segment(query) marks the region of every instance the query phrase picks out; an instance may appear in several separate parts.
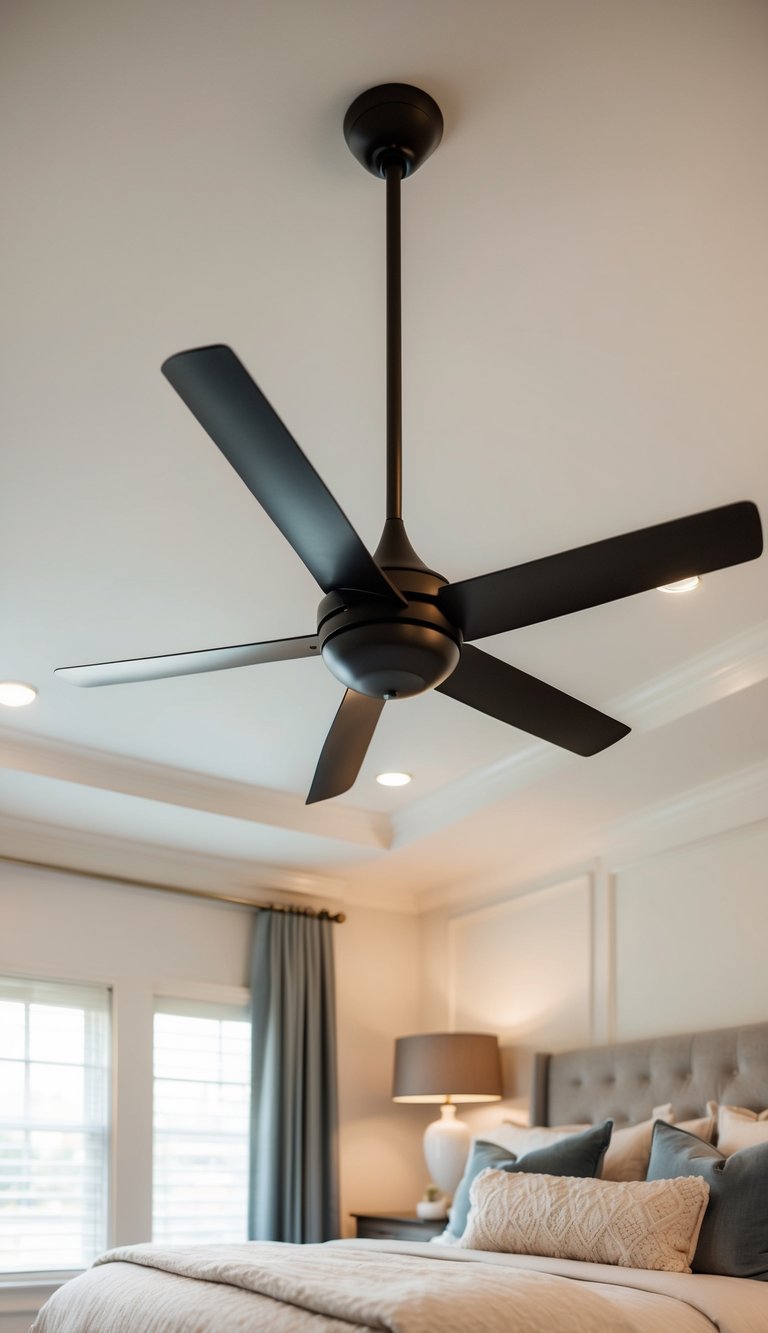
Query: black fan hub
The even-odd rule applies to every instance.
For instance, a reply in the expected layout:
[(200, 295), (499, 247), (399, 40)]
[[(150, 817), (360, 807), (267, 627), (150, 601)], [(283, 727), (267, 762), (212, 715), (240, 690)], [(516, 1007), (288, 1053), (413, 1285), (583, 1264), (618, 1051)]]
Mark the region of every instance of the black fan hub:
[(375, 698), (389, 700), (417, 695), (439, 684), (449, 676), (458, 664), (460, 652), (458, 644), (449, 634), (432, 626), (405, 621), (364, 623), (344, 628), (327, 638), (322, 646), (323, 659), (330, 670), (341, 683), (359, 693)]
[(318, 615), (318, 637), (323, 658), (330, 671), (343, 684), (359, 693), (380, 699), (396, 699), (420, 694), (445, 681), (459, 663), (462, 634), (437, 606), (437, 593), (446, 581), (432, 572), (390, 569), (387, 574), (409, 601), (401, 607), (384, 599), (358, 598), (351, 592), (328, 594), (320, 604)]

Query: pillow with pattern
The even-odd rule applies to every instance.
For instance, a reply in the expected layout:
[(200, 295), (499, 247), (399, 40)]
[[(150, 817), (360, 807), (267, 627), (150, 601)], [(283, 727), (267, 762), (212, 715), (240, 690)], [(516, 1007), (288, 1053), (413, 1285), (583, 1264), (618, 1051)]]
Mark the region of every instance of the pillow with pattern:
[(574, 1260), (688, 1274), (710, 1194), (706, 1182), (699, 1177), (671, 1180), (613, 1182), (597, 1179), (517, 1174), (487, 1169), (474, 1179), (470, 1192), (470, 1213), (460, 1247)]

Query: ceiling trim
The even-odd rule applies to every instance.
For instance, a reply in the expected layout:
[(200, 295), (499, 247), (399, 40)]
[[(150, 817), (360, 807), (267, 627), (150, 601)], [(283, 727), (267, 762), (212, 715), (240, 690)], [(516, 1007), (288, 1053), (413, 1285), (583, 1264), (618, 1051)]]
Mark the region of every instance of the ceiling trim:
[(358, 905), (381, 910), (420, 914), (453, 908), (475, 910), (476, 906), (554, 883), (607, 862), (612, 874), (638, 859), (768, 819), (768, 765), (766, 761), (686, 791), (673, 800), (652, 804), (629, 818), (587, 830), (583, 842), (553, 846), (553, 864), (538, 874), (515, 874), (511, 866), (480, 876), (419, 890), (400, 890), (388, 884), (384, 889), (361, 889), (328, 875), (250, 863), (112, 837), (41, 822), (0, 817), (3, 847), (9, 856), (51, 860), (67, 871), (101, 872), (188, 883), (190, 887), (213, 888), (249, 895), (291, 895), (292, 900), (323, 897), (334, 910), (343, 905)]
[(465, 878), (417, 892), (419, 911), (425, 913), (453, 907), (464, 910), (487, 901), (489, 906), (502, 895), (508, 897), (559, 882), (602, 865), (612, 874), (635, 861), (687, 844), (723, 834), (768, 819), (768, 760), (687, 790), (675, 798), (650, 805), (628, 818), (586, 829), (582, 839), (553, 844), (551, 863), (537, 875), (525, 871), (517, 875), (510, 864), (501, 873), (496, 869), (469, 882)]
[[(418, 910), (414, 893), (387, 888), (380, 893), (366, 889), (359, 890), (332, 875), (254, 863), (150, 844), (32, 820), (14, 819), (0, 816), (3, 849), (7, 856), (48, 862), (68, 873), (87, 872), (88, 876), (116, 874), (123, 879), (154, 880), (161, 884), (184, 884), (193, 889), (227, 891), (253, 898), (254, 906), (263, 903), (265, 894), (279, 898), (282, 894), (291, 905), (323, 898), (322, 905), (332, 911), (355, 905), (408, 913)], [(38, 874), (57, 874), (56, 868), (48, 871), (36, 870)]]
[(664, 674), (646, 686), (620, 697), (610, 707), (627, 713), (635, 730), (646, 732), (667, 724), (701, 708), (709, 706), (733, 694), (757, 684), (768, 676), (768, 620), (765, 620)]
[[(103, 881), (122, 887), (183, 896), (235, 906), (251, 908), (255, 911), (274, 910), (279, 904), (248, 896), (223, 893), (218, 889), (206, 889), (141, 879), (135, 874), (129, 877), (102, 870), (88, 870), (79, 865), (77, 869), (25, 857), (14, 856), (1, 852), (0, 862), (29, 869)], [(299, 904), (280, 902), (279, 910), (329, 918), (333, 922), (340, 924), (346, 919), (343, 913), (330, 912), (327, 908), (310, 907), (303, 903)]]
[(270, 827), (278, 827), (347, 844), (386, 849), (391, 843), (390, 821), (386, 815), (335, 803), (308, 807), (300, 796), (121, 756), (61, 741), (55, 741), (0, 728), (0, 767), (180, 807), (189, 808)]
[(605, 851), (610, 856), (612, 872), (616, 873), (635, 861), (686, 842), (716, 836), (768, 818), (768, 759), (689, 790), (676, 799), (654, 805), (610, 826)]
[[(629, 722), (634, 730), (647, 733), (768, 678), (768, 619), (658, 677), (648, 685), (622, 695), (606, 705), (605, 712)], [(400, 848), (456, 822), (564, 768), (577, 766), (584, 761), (559, 748), (537, 741), (511, 756), (402, 806), (392, 817), (392, 847)]]
[(56, 866), (68, 873), (82, 870), (88, 873), (118, 874), (124, 878), (151, 879), (170, 884), (182, 882), (192, 888), (228, 890), (245, 896), (254, 893), (254, 902), (263, 901), (264, 892), (311, 896), (325, 895), (335, 904), (340, 886), (332, 877), (193, 852), (41, 821), (3, 817), (0, 821), (4, 852), (7, 856), (48, 862), (56, 874)]
[[(319, 838), (384, 851), (413, 843), (565, 768), (582, 763), (581, 759), (537, 740), (503, 760), (402, 806), (393, 816), (333, 802), (308, 807), (299, 795), (270, 790), (24, 733), (0, 727), (0, 768), (18, 771), (265, 826), (282, 828)], [(606, 710), (629, 721), (637, 731), (649, 732), (761, 681), (768, 676), (768, 621), (764, 621), (608, 705)], [(258, 883), (285, 884), (289, 892), (306, 881), (305, 873), (267, 866)], [(198, 857), (180, 849), (171, 853), (185, 866)], [(129, 840), (113, 839), (110, 843), (124, 852), (132, 846)], [(323, 876), (309, 876), (320, 892), (327, 892)], [(78, 844), (93, 838), (84, 830), (77, 830)], [(406, 911), (412, 898), (405, 894)], [(247, 869), (253, 883), (253, 865)], [(371, 902), (369, 890), (363, 900)]]

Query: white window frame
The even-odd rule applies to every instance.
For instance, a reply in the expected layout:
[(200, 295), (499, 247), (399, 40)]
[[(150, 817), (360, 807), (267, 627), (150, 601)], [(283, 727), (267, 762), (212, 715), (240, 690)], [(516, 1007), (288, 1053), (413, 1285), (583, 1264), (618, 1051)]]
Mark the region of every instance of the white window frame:
[[(108, 974), (98, 968), (81, 967), (75, 970), (36, 964), (32, 957), (22, 971), (4, 961), (0, 966), (3, 975), (61, 983), (101, 986), (111, 990), (111, 1040), (112, 1056), (111, 1089), (112, 1121), (110, 1131), (110, 1200), (107, 1245), (111, 1247), (150, 1239), (152, 1223), (152, 1145), (153, 1027), (155, 1000), (161, 997), (226, 1004), (242, 1008), (250, 1005), (250, 992), (247, 988), (169, 978), (155, 979)], [(0, 1279), (0, 1317), (34, 1315), (47, 1297), (81, 1270), (54, 1270), (4, 1275)]]

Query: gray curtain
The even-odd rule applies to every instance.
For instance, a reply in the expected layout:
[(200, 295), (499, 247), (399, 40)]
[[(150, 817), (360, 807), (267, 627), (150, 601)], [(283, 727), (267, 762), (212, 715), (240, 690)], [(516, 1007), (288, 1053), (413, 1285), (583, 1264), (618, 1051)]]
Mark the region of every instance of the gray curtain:
[(333, 923), (328, 919), (260, 909), (255, 915), (252, 963), (252, 1098), (249, 1233), (250, 1239), (315, 1243), (339, 1236), (337, 1149), (338, 1128)]

